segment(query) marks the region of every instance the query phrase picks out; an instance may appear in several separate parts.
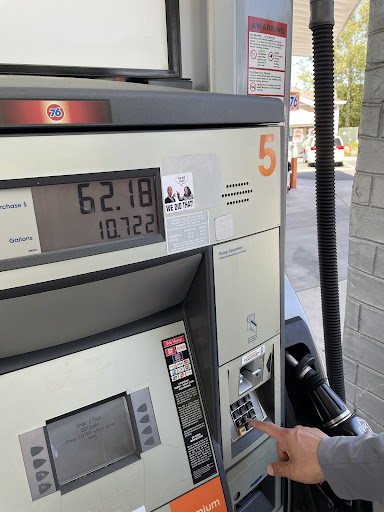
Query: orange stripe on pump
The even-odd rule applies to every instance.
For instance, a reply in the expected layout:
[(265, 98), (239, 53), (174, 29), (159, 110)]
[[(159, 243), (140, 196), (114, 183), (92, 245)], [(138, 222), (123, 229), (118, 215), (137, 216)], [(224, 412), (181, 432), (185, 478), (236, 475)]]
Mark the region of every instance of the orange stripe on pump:
[(174, 512), (227, 512), (227, 508), (219, 476), (214, 479), (179, 498), (170, 503), (171, 511)]

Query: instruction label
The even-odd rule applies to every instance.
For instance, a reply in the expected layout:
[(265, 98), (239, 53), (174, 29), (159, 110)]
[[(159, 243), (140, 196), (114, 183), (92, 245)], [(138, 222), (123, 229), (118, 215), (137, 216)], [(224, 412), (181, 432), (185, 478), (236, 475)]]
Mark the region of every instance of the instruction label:
[(285, 88), (286, 56), (287, 25), (276, 21), (253, 17), (248, 17), (248, 80), (247, 95), (271, 96), (280, 97), (284, 102)]
[(0, 190), (0, 259), (6, 259), (30, 255), (34, 253), (39, 254), (41, 249), (31, 190), (30, 188), (17, 188)]
[(190, 250), (208, 245), (210, 244), (209, 223), (209, 215), (207, 211), (182, 216), (167, 218), (165, 221), (166, 230), (167, 248), (168, 254)]
[(242, 357), (242, 364), (244, 367), (244, 365), (265, 354), (265, 345), (262, 345), (258, 347), (249, 352)]
[[(196, 484), (216, 474), (217, 469), (199, 394), (184, 334), (180, 334), (172, 338), (162, 341), (163, 349), (179, 418), (190, 467), (193, 481)], [(175, 353), (171, 348), (175, 348)]]

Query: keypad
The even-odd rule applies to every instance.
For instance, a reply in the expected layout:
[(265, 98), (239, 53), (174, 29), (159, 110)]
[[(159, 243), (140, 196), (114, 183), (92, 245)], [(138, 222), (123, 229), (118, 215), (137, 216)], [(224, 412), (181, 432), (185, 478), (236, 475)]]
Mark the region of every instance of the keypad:
[(234, 422), (239, 436), (243, 435), (252, 429), (247, 423), (248, 419), (257, 419), (253, 406), (250, 395), (248, 394), (236, 402), (230, 406), (230, 410), (232, 418)]

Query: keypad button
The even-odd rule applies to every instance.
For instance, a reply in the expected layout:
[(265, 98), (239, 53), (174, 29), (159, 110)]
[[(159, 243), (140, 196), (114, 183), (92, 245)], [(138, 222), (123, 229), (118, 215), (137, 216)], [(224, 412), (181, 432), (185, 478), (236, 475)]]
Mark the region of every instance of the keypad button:
[(35, 446), (30, 449), (30, 454), (31, 452), (32, 457), (34, 457), (40, 453), (44, 448), (40, 446)]
[(237, 403), (239, 407), (244, 404), (244, 399), (242, 398), (240, 399), (239, 399)]
[(33, 461), (33, 467), (36, 469), (40, 468), (41, 466), (45, 464), (46, 460), (47, 459), (36, 459), (34, 460)]
[(44, 471), (40, 471), (36, 473), (36, 480), (39, 481), (43, 480), (49, 473), (50, 472)]
[(39, 487), (39, 492), (40, 494), (44, 494), (52, 485), (53, 484), (40, 484)]
[(234, 418), (237, 419), (241, 416), (241, 414), (239, 410), (236, 410), (233, 414)]
[(236, 423), (236, 427), (240, 428), (242, 426), (242, 422), (241, 419), (237, 419), (239, 420), (236, 420), (235, 425)]
[(252, 402), (248, 402), (246, 405), (246, 406), (248, 410), (252, 409), (253, 405), (252, 406)]
[(246, 430), (249, 431), (253, 428), (248, 424), (246, 426)]
[(142, 423), (149, 423), (150, 421), (149, 415), (147, 414), (145, 415), (141, 418), (139, 422)]
[(148, 404), (144, 403), (138, 407), (137, 411), (141, 413), (146, 412), (147, 412), (147, 405)]
[(249, 412), (250, 417), (254, 419), (256, 419), (256, 415), (254, 409), (251, 409)]
[(242, 427), (238, 429), (238, 434), (239, 432), (240, 436), (246, 433), (247, 431), (245, 426), (242, 426)]
[(230, 410), (233, 411), (237, 409), (237, 404), (235, 403), (230, 406)]
[(243, 405), (240, 409), (241, 414), (243, 414), (247, 412), (247, 408), (244, 406)]

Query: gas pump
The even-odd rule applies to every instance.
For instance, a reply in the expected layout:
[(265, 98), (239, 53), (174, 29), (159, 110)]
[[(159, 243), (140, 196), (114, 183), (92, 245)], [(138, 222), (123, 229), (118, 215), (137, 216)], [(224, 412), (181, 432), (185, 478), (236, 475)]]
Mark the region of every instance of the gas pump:
[[(215, 23), (220, 3), (212, 1), (209, 16), (211, 50), (210, 89), (239, 95), (219, 94), (92, 80), (12, 76), (0, 76), (0, 397), (4, 418), (0, 427), (3, 450), (0, 466), (0, 509), (6, 512), (42, 511), (207, 512), (211, 510), (241, 512), (291, 510), (298, 503), (302, 510), (348, 509), (349, 505), (333, 502), (324, 488), (296, 487), (268, 476), (265, 467), (277, 458), (275, 441), (248, 426), (250, 417), (292, 426), (298, 422), (317, 426), (319, 419), (311, 408), (318, 398), (333, 397), (320, 374), (321, 367), (311, 335), (300, 314), (284, 320), (284, 212), (286, 141), (282, 124), (288, 120), (289, 73), (292, 3), (277, 0), (261, 7), (250, 1), (236, 4), (232, 39)], [(270, 40), (277, 55), (271, 71), (257, 51)], [(349, 419), (343, 404), (336, 401), (344, 420)], [(302, 382), (309, 388), (310, 398), (303, 393)]]
[[(272, 512), (282, 506), (280, 482), (266, 475), (266, 466), (277, 457), (274, 441), (247, 426), (249, 417), (282, 423), (281, 373), (282, 311), (280, 304), (283, 286), (281, 191), (285, 183), (281, 157), (283, 108), (280, 100), (204, 93), (126, 84), (93, 81), (91, 99), (87, 80), (0, 77), (1, 124), (0, 229), (1, 258), (0, 291), (0, 398), (5, 419), (0, 426), (3, 449), (0, 491), (1, 511), (56, 511), (115, 510), (130, 511), (243, 510), (251, 504)], [(17, 87), (19, 100), (11, 94)]]

